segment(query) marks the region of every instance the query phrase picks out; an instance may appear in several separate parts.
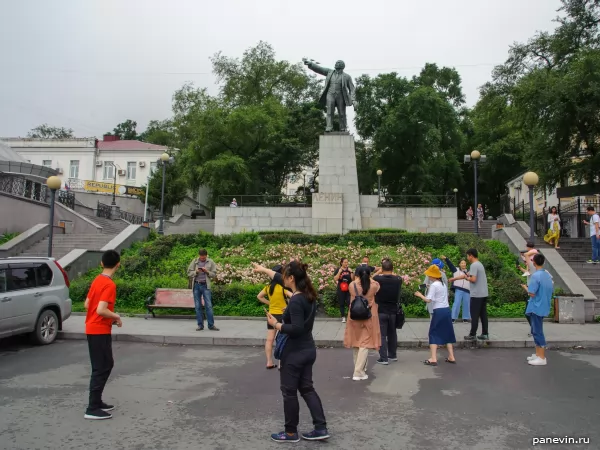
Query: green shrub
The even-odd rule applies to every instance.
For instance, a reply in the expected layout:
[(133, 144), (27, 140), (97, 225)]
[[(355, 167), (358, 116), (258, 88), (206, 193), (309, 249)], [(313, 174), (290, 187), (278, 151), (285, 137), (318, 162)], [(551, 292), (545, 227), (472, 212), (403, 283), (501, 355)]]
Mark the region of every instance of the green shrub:
[[(250, 273), (250, 262), (273, 259), (273, 246), (278, 245), (277, 250), (286, 253), (296, 251), (294, 246), (314, 244), (307, 250), (312, 266), (324, 270), (317, 278), (329, 280), (340, 256), (350, 256), (355, 265), (361, 255), (368, 254), (378, 258), (386, 251), (381, 247), (413, 246), (432, 257), (447, 256), (457, 265), (469, 248), (477, 248), (488, 276), (490, 306), (511, 315), (512, 308), (503, 306), (508, 303), (519, 303), (527, 300), (527, 295), (520, 285), (523, 281), (515, 267), (515, 258), (504, 244), (494, 241), (486, 241), (472, 234), (428, 234), (383, 229), (349, 233), (345, 235), (307, 235), (292, 231), (251, 233), (216, 236), (208, 234), (158, 236), (152, 233), (150, 241), (135, 244), (122, 254), (122, 267), (115, 278), (118, 290), (118, 306), (126, 310), (143, 312), (145, 299), (152, 295), (156, 288), (187, 288), (187, 272), (188, 263), (196, 256), (199, 248), (205, 248), (213, 258), (217, 258), (223, 264), (248, 267)], [(235, 282), (227, 284), (222, 281), (213, 285), (213, 299), (215, 314), (261, 316), (264, 312), (256, 297), (264, 283)], [(419, 275), (413, 274), (411, 284), (403, 287), (402, 301), (412, 317), (428, 317), (423, 302), (413, 295)], [(99, 268), (89, 272), (86, 276), (73, 281), (71, 285), (71, 298), (76, 302), (83, 302), (93, 278), (100, 272)], [(335, 292), (330, 283), (321, 282), (323, 306), (329, 315), (338, 316), (339, 310)], [(252, 279), (245, 276), (238, 279), (243, 281)], [(290, 254), (281, 254), (280, 258), (288, 258)], [(320, 282), (314, 279), (316, 286)]]

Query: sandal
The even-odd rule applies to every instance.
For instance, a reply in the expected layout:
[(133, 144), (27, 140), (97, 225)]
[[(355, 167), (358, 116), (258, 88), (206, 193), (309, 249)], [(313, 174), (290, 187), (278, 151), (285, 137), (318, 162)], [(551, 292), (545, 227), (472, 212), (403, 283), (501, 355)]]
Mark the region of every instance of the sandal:
[(445, 362), (452, 364), (456, 364), (456, 360), (449, 360), (449, 358), (447, 358), (446, 357)]
[(423, 363), (428, 366), (437, 366), (438, 364), (437, 362), (433, 362), (428, 360), (425, 360)]

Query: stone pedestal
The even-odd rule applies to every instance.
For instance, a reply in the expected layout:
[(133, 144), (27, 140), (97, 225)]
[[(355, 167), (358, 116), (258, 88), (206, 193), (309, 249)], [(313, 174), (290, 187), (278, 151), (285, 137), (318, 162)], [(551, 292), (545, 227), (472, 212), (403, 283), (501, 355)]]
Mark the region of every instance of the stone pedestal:
[(320, 192), (312, 194), (312, 234), (342, 234), (343, 228), (343, 197), (341, 193), (328, 193)]
[[(344, 132), (333, 132), (320, 136), (319, 147), (319, 194), (341, 194), (341, 206), (342, 210), (341, 227), (341, 232), (346, 233), (352, 230), (358, 230), (362, 229), (356, 161), (354, 137)], [(313, 196), (313, 233), (323, 233), (321, 229), (324, 222), (320, 222), (326, 218), (319, 215), (315, 216), (315, 200)], [(327, 233), (340, 233), (333, 230), (337, 228), (337, 215), (333, 218), (331, 217), (332, 209), (326, 219), (331, 219), (331, 232), (328, 225), (324, 225)], [(322, 202), (335, 204), (340, 197), (332, 196)], [(323, 204), (317, 208), (326, 208), (325, 204)], [(339, 208), (332, 205), (331, 208)], [(314, 226), (317, 219), (317, 227)]]
[(110, 216), (112, 220), (116, 220), (120, 219), (120, 207), (116, 205), (111, 205), (111, 211)]

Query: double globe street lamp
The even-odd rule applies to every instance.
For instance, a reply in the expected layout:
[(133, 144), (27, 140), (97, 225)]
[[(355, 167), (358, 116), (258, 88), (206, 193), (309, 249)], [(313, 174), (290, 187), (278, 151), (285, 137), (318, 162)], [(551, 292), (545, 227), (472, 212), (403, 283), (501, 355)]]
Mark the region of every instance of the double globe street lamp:
[(52, 255), (53, 240), (54, 214), (55, 201), (56, 191), (60, 189), (62, 184), (61, 179), (56, 176), (52, 176), (47, 179), (46, 183), (50, 191), (50, 206), (49, 229), (48, 257), (51, 257)]

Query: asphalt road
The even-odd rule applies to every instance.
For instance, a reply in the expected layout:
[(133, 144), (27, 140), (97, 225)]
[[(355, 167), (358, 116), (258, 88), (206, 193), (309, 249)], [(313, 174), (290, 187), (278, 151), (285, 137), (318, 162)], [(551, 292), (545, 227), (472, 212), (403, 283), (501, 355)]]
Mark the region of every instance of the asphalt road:
[[(18, 340), (0, 341), (0, 449), (87, 449), (181, 450), (186, 449), (278, 449), (278, 444), (268, 441), (269, 434), (283, 429), (283, 411), (277, 371), (265, 371), (263, 351), (259, 348), (162, 346), (148, 344), (114, 343), (116, 366), (105, 392), (105, 401), (118, 405), (113, 419), (106, 421), (85, 421), (83, 417), (86, 402), (89, 367), (86, 343), (81, 341), (60, 341), (48, 347), (32, 347)], [(524, 361), (530, 352), (524, 350), (463, 350), (457, 352), (457, 366), (442, 363), (435, 369), (419, 363), (428, 355), (423, 351), (400, 351), (399, 362), (386, 367), (374, 365), (375, 358), (370, 357), (369, 366), (370, 379), (365, 382), (351, 382), (352, 356), (350, 351), (341, 349), (320, 349), (315, 369), (315, 385), (322, 398), (332, 438), (326, 443), (303, 442), (289, 445), (295, 448), (364, 449), (458, 449), (495, 450), (532, 448), (533, 437), (585, 437), (590, 439), (590, 445), (540, 445), (535, 448), (599, 448), (600, 441), (598, 395), (600, 375), (600, 352), (550, 352), (547, 367), (530, 367)], [(301, 430), (310, 430), (311, 420), (301, 398)]]

